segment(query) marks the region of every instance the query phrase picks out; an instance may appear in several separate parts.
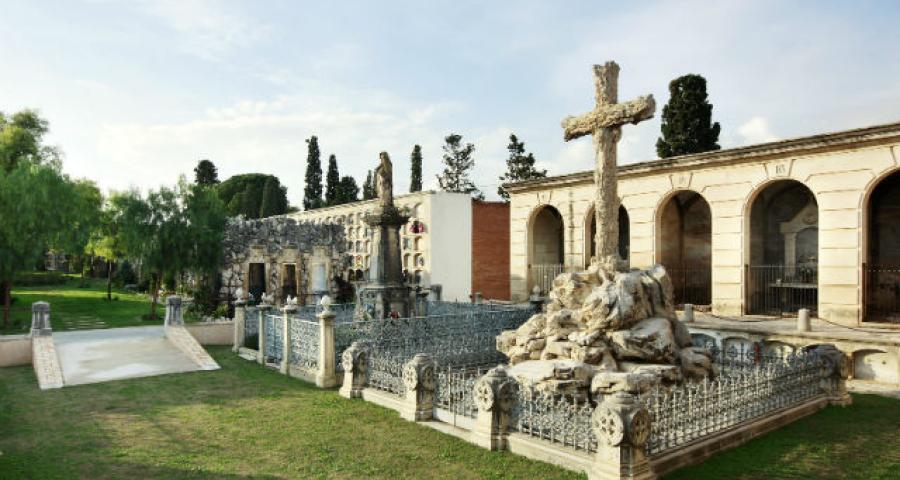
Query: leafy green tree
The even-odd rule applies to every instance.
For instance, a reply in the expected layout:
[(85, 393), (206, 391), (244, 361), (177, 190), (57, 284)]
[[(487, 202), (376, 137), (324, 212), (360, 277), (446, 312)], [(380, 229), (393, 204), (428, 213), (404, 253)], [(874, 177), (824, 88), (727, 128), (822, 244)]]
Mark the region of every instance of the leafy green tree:
[(372, 170), (368, 170), (366, 179), (364, 182), (362, 189), (363, 200), (367, 200), (375, 198), (375, 189), (373, 181), (373, 174)]
[(340, 177), (336, 160), (336, 156), (333, 154), (329, 156), (326, 178), (325, 197), (325, 204), (329, 206), (336, 205), (341, 203), (340, 188)]
[[(91, 243), (92, 237), (101, 224), (101, 212), (103, 204), (103, 197), (99, 189), (94, 182), (82, 179), (71, 182), (71, 196), (65, 204), (57, 206), (61, 214), (70, 220), (66, 228), (60, 232), (56, 238), (52, 241), (50, 247), (51, 251), (65, 252), (75, 255), (89, 252), (87, 246)], [(82, 267), (82, 282), (84, 271)]]
[[(219, 197), (227, 207), (228, 215), (233, 216), (242, 215), (246, 218), (260, 218), (261, 213), (268, 216), (285, 214), (288, 209), (287, 190), (275, 176), (256, 173), (234, 175), (218, 185), (216, 189)], [(267, 202), (263, 209), (264, 198), (268, 194), (271, 200)], [(267, 182), (272, 184), (266, 187)]]
[(320, 151), (317, 137), (314, 135), (307, 140), (308, 148), (307, 162), (305, 176), (305, 182), (303, 204), (304, 210), (310, 210), (322, 207), (324, 203), (322, 197), (322, 171), (320, 157)]
[(355, 178), (351, 176), (342, 176), (339, 185), (340, 199), (340, 204), (352, 203), (358, 201), (359, 191)]
[(721, 128), (718, 122), (711, 123), (712, 105), (708, 101), (705, 77), (694, 74), (688, 74), (675, 79), (669, 84), (670, 100), (663, 108), (661, 129), (662, 135), (658, 140), (656, 146), (658, 155), (662, 158), (721, 149), (717, 141)]
[(525, 154), (525, 144), (518, 139), (515, 134), (511, 134), (508, 146), (509, 156), (506, 161), (507, 165), (507, 172), (499, 178), (501, 185), (498, 189), (498, 193), (504, 200), (509, 201), (509, 195), (502, 184), (546, 177), (546, 170), (538, 170), (534, 167), (535, 163), (535, 159), (532, 153)]
[(209, 159), (202, 159), (194, 169), (195, 177), (195, 182), (197, 185), (210, 186), (219, 184), (218, 174), (216, 166)]
[(445, 138), (445, 144), (442, 148), (444, 152), (443, 157), (444, 169), (441, 175), (437, 175), (438, 182), (442, 190), (450, 192), (466, 193), (482, 199), (483, 195), (475, 185), (470, 178), (470, 173), (474, 167), (474, 160), (473, 155), (475, 148), (470, 142), (463, 146), (461, 142), (463, 136), (452, 133)]
[(16, 113), (9, 117), (0, 110), (0, 168), (9, 173), (21, 160), (40, 163), (53, 159), (58, 159), (58, 153), (51, 147), (42, 145), (43, 136), (49, 131), (48, 122), (40, 117), (36, 111), (27, 109)]
[(418, 192), (422, 190), (422, 154), (420, 145), (415, 145), (411, 154), (411, 173), (410, 192)]

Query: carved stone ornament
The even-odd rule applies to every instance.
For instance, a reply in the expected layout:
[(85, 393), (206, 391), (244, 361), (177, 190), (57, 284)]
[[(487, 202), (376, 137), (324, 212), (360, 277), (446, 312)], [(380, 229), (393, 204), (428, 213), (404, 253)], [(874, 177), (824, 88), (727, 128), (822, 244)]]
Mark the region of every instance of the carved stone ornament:
[(365, 372), (367, 368), (367, 362), (366, 349), (361, 345), (355, 342), (343, 352), (341, 357), (342, 361), (342, 365), (345, 372), (351, 372), (361, 374)]
[(491, 411), (495, 404), (495, 396), (491, 382), (483, 377), (475, 385), (473, 394), (476, 405), (480, 411)]
[(625, 435), (623, 422), (619, 413), (615, 410), (606, 405), (600, 404), (594, 411), (592, 415), (592, 422), (594, 430), (598, 437), (598, 439), (608, 445), (617, 446), (621, 444)]
[(509, 380), (500, 385), (498, 389), (496, 403), (502, 411), (510, 411), (517, 400), (517, 383), (513, 381)]
[(643, 446), (649, 439), (651, 431), (651, 417), (649, 413), (646, 409), (641, 408), (635, 411), (631, 417), (631, 421), (629, 427), (629, 439), (633, 446)]
[(434, 363), (428, 355), (422, 354), (417, 354), (414, 358), (405, 364), (403, 368), (402, 377), (405, 386), (410, 390), (415, 390), (418, 388), (425, 390), (433, 390), (435, 385), (434, 370)]

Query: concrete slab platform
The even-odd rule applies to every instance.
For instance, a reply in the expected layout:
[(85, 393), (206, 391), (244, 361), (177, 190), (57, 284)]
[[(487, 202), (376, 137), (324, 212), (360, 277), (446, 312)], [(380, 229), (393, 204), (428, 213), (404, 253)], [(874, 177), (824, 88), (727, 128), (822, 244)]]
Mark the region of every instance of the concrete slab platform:
[(147, 326), (109, 329), (54, 332), (53, 337), (60, 363), (65, 386), (102, 382), (114, 380), (202, 370), (200, 366), (192, 360), (166, 337), (162, 326)]

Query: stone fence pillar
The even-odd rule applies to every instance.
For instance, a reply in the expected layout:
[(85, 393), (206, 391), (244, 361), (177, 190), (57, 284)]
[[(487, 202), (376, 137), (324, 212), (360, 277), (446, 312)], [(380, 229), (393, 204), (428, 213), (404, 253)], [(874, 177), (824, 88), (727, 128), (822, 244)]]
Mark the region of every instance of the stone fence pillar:
[(532, 293), (529, 297), (529, 302), (534, 313), (539, 313), (543, 310), (544, 299), (541, 295), (541, 290), (539, 286), (535, 286), (532, 291)]
[(435, 384), (435, 362), (429, 355), (420, 353), (416, 355), (403, 366), (402, 378), (407, 391), (400, 413), (402, 418), (412, 421), (421, 421), (430, 420), (433, 415), (433, 408)]
[(180, 296), (174, 295), (166, 297), (166, 307), (164, 323), (165, 327), (174, 326), (182, 326), (184, 323), (182, 309), (182, 300)]
[(32, 304), (32, 318), (31, 337), (52, 335), (52, 331), (49, 314), (50, 310), (49, 302), (39, 301)]
[(592, 424), (598, 443), (598, 449), (595, 460), (588, 472), (588, 480), (625, 480), (652, 479), (656, 478), (648, 461), (645, 448), (651, 432), (651, 417), (648, 411), (637, 402), (634, 394), (623, 391), (619, 391), (613, 394), (605, 396), (603, 401), (594, 409), (592, 416)]
[(337, 385), (337, 381), (335, 373), (334, 322), (336, 315), (330, 308), (331, 300), (329, 296), (325, 295), (319, 303), (322, 307), (322, 311), (317, 316), (319, 324), (319, 348), (318, 371), (316, 377), (316, 385), (321, 388), (329, 388)]
[(820, 376), (821, 378), (820, 385), (827, 397), (831, 405), (847, 406), (852, 404), (852, 398), (849, 394), (846, 387), (846, 381), (849, 377), (851, 372), (851, 366), (849, 357), (834, 346), (835, 345), (828, 344), (817, 346), (813, 351), (819, 358), (821, 362)]
[(260, 303), (258, 306), (259, 315), (258, 330), (258, 353), (257, 362), (265, 365), (267, 352), (266, 351), (266, 317), (272, 306), (265, 303)]
[(358, 398), (362, 396), (362, 392), (366, 385), (369, 350), (365, 343), (357, 342), (353, 342), (342, 354), (342, 364), (344, 372), (343, 383), (339, 391), (340, 395), (346, 398)]
[(297, 311), (297, 306), (292, 304), (286, 304), (282, 309), (282, 313), (283, 313), (281, 325), (279, 326), (283, 332), (282, 358), (279, 370), (284, 374), (289, 374), (290, 359), (291, 353), (291, 341), (290, 318), (291, 314)]
[(233, 329), (234, 327), (233, 336), (233, 352), (237, 353), (240, 348), (244, 346), (246, 325), (246, 303), (242, 300), (238, 300), (234, 302), (235, 307)]
[(477, 381), (474, 387), (473, 397), (478, 410), (471, 438), (473, 443), (489, 450), (506, 450), (512, 407), (516, 400), (517, 383), (507, 375), (505, 367), (499, 366), (490, 370)]

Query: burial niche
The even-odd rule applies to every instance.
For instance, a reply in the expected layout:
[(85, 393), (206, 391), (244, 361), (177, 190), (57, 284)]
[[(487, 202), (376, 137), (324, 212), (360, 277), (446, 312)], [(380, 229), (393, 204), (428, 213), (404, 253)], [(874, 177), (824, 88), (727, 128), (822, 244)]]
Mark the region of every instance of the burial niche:
[(266, 278), (265, 263), (249, 263), (248, 280), (248, 292), (252, 295), (254, 299), (259, 300), (262, 294), (266, 292)]
[(869, 197), (867, 208), (868, 228), (867, 234), (868, 244), (864, 274), (865, 318), (869, 321), (900, 323), (900, 170), (881, 180), (875, 187)]
[(534, 215), (531, 225), (531, 257), (530, 266), (532, 273), (532, 284), (540, 287), (543, 292), (549, 291), (553, 278), (563, 271), (564, 255), (564, 229), (562, 216), (557, 209), (551, 206), (542, 206)]
[(286, 299), (290, 297), (297, 297), (298, 293), (297, 282), (297, 273), (296, 264), (283, 264), (282, 281), (282, 290), (281, 298)]
[(680, 305), (688, 303), (698, 305), (709, 305), (711, 301), (711, 214), (709, 204), (701, 195), (692, 191), (681, 191), (670, 197), (661, 208), (659, 216), (660, 231), (659, 236), (658, 262), (665, 267), (673, 283), (675, 304)]
[(806, 308), (815, 313), (818, 301), (818, 206), (813, 193), (802, 183), (792, 180), (780, 180), (767, 185), (752, 201), (750, 215), (749, 262), (746, 268), (747, 294), (747, 313), (770, 315), (796, 314), (798, 309)]
[[(619, 229), (619, 237), (618, 248), (621, 260), (628, 260), (630, 251), (630, 219), (626, 208), (620, 204), (618, 221)], [(589, 234), (585, 240), (586, 245), (584, 259), (585, 269), (590, 265), (591, 257), (596, 253), (596, 216), (593, 208), (591, 208), (586, 219), (589, 225), (588, 229)]]

